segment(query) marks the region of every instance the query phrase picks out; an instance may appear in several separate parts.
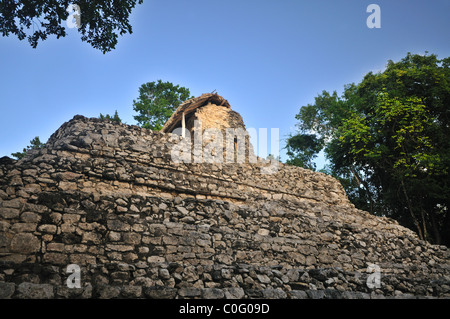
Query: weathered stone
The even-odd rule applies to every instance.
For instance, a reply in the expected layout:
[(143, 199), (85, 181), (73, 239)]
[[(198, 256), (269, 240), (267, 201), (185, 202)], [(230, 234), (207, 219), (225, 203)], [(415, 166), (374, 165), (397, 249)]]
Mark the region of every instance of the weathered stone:
[[(450, 297), (449, 273), (450, 250), (418, 240), (414, 233), (389, 219), (377, 217), (358, 210), (350, 204), (340, 183), (331, 176), (280, 163), (276, 170), (267, 175), (260, 170), (268, 163), (178, 163), (171, 160), (174, 135), (78, 116), (59, 129), (50, 139), (45, 148), (31, 152), (21, 161), (0, 161), (0, 266), (0, 281), (5, 281), (4, 296), (26, 298), (26, 285), (18, 292), (17, 285), (28, 282), (37, 285), (48, 284), (55, 288), (43, 295), (61, 298), (345, 298), (386, 298)], [(67, 264), (81, 265), (83, 287), (70, 290), (65, 285)], [(380, 268), (382, 285), (368, 294), (369, 265)], [(29, 290), (37, 291), (43, 287), (29, 286)]]
[(30, 233), (20, 233), (15, 235), (12, 239), (10, 243), (10, 251), (25, 254), (33, 253), (39, 251), (41, 246), (41, 242), (40, 241), (37, 237)]
[(71, 233), (75, 232), (76, 228), (71, 224), (73, 223), (63, 223), (61, 226), (61, 232), (64, 233)]
[(177, 289), (160, 286), (154, 286), (152, 287), (144, 287), (143, 290), (144, 294), (149, 298), (154, 299), (172, 299), (176, 297), (177, 293)]
[(331, 289), (325, 289), (324, 292), (324, 298), (327, 299), (343, 299), (342, 293), (337, 290)]
[(211, 241), (210, 240), (202, 239), (197, 239), (196, 242), (197, 245), (203, 247), (209, 246), (211, 245)]
[(66, 181), (75, 181), (81, 178), (83, 176), (80, 174), (76, 173), (67, 171), (67, 172), (56, 173), (55, 175), (55, 179), (57, 180)]
[(258, 273), (257, 277), (260, 282), (263, 283), (267, 284), (271, 282), (270, 278), (266, 275), (259, 275)]
[(169, 269), (161, 268), (163, 269), (159, 269), (159, 277), (163, 279), (167, 279), (171, 278), (170, 274), (168, 270)]
[(181, 214), (185, 215), (189, 214), (189, 212), (185, 207), (181, 206), (177, 206), (176, 208)]
[(164, 244), (169, 245), (178, 245), (179, 242), (177, 237), (171, 236), (163, 236), (163, 238), (162, 239)]
[(127, 286), (123, 286), (121, 290), (121, 294), (123, 298), (128, 298), (133, 299), (140, 298), (142, 295), (142, 288), (143, 287), (139, 286), (125, 285)]
[(21, 177), (18, 175), (14, 175), (16, 176), (13, 176), (9, 184), (9, 185), (14, 186), (23, 186), (23, 183)]
[(61, 243), (49, 243), (47, 246), (47, 250), (50, 251), (64, 252), (65, 244)]
[(320, 240), (328, 242), (333, 240), (334, 236), (333, 234), (329, 232), (324, 232), (326, 233), (321, 234), (319, 238), (320, 238)]
[(130, 245), (112, 244), (107, 244), (106, 247), (107, 250), (116, 251), (124, 252), (128, 251), (132, 251), (134, 248), (134, 247)]
[(117, 198), (115, 202), (120, 206), (128, 207), (126, 206), (128, 205), (127, 201), (126, 201), (122, 198)]
[(60, 183), (59, 181), (59, 186), (60, 190), (65, 192), (66, 191), (76, 191), (77, 189), (77, 183), (73, 182), (69, 182), (61, 181)]
[(299, 274), (299, 270), (297, 269), (289, 269), (287, 272), (287, 276), (289, 281), (294, 282), (298, 280), (300, 275)]
[(60, 253), (48, 252), (44, 254), (43, 259), (44, 262), (47, 263), (58, 265), (67, 265), (68, 260), (68, 256), (66, 254)]
[(0, 299), (9, 299), (14, 294), (15, 290), (15, 285), (14, 283), (4, 282), (0, 282)]
[(150, 224), (149, 227), (149, 232), (155, 236), (161, 236), (161, 235), (166, 233), (167, 231), (166, 223), (166, 225), (158, 224)]
[(337, 257), (338, 261), (343, 262), (341, 263), (346, 263), (351, 262), (351, 260), (350, 256), (343, 254), (342, 254)]
[(23, 189), (26, 193), (32, 194), (36, 194), (42, 191), (42, 187), (40, 185), (36, 184), (26, 184)]
[(27, 169), (23, 171), (23, 175), (25, 176), (29, 176), (36, 177), (38, 173), (38, 170), (36, 169)]
[(328, 279), (329, 274), (327, 273), (326, 269), (313, 269), (309, 271), (309, 274), (313, 277), (320, 281), (324, 281)]
[(118, 232), (114, 232), (113, 231), (109, 232), (108, 236), (109, 240), (114, 241), (120, 241), (121, 239), (122, 233)]
[(28, 232), (33, 232), (36, 230), (37, 224), (33, 223), (15, 223), (10, 229), (17, 233)]
[(83, 233), (82, 238), (82, 243), (86, 243), (99, 244), (101, 243), (102, 238), (101, 234), (93, 232), (89, 232), (87, 231)]
[(199, 288), (187, 287), (185, 288), (180, 288), (178, 291), (178, 295), (182, 296), (180, 297), (189, 298), (200, 297), (202, 292), (203, 291)]
[(129, 233), (127, 232), (123, 234), (122, 238), (123, 242), (127, 244), (136, 245), (140, 243), (141, 239), (141, 235), (136, 233)]
[(66, 286), (57, 286), (56, 289), (56, 298), (73, 299), (85, 299), (92, 298), (92, 285), (89, 284), (85, 286), (80, 288), (70, 288)]
[(32, 212), (23, 212), (20, 216), (21, 220), (25, 222), (26, 223), (35, 223), (39, 222), (41, 218), (42, 217), (37, 214)]
[(119, 206), (118, 205), (116, 209), (118, 213), (125, 213), (129, 211), (127, 207)]
[(289, 292), (289, 296), (293, 299), (308, 299), (308, 295), (305, 291), (299, 290), (292, 290)]
[(4, 218), (5, 219), (9, 219), (18, 218), (19, 216), (20, 210), (15, 208), (12, 208), (0, 207), (0, 217)]
[(264, 298), (271, 299), (286, 299), (287, 297), (287, 296), (286, 292), (279, 288), (275, 289), (265, 289), (263, 290), (263, 294)]
[(103, 299), (111, 299), (116, 298), (120, 295), (121, 289), (118, 287), (112, 286), (106, 285), (108, 286), (99, 287), (97, 290), (98, 298)]
[(17, 289), (17, 298), (24, 299), (50, 299), (54, 298), (54, 289), (52, 285), (48, 284), (36, 284), (25, 282), (19, 284), (16, 289)]
[(130, 213), (131, 212), (139, 213), (141, 211), (133, 204), (132, 204), (129, 209)]
[(131, 227), (130, 226), (130, 225), (126, 223), (116, 219), (112, 219), (107, 221), (107, 225), (108, 229), (115, 231), (129, 231)]
[(150, 263), (161, 263), (165, 262), (165, 258), (164, 257), (156, 256), (151, 256), (147, 258), (147, 261)]
[(11, 226), (9, 222), (5, 221), (0, 221), (0, 232), (6, 233), (5, 232), (9, 229), (10, 229)]
[(79, 221), (81, 217), (81, 215), (79, 214), (75, 214), (67, 213), (62, 216), (63, 221), (69, 223), (75, 223)]
[(202, 298), (207, 299), (221, 299), (225, 297), (225, 293), (220, 289), (216, 288), (204, 288), (206, 289), (202, 289)]
[(48, 224), (43, 224), (38, 227), (38, 231), (45, 233), (51, 234), (55, 234), (57, 230), (57, 226), (56, 225)]
[(318, 257), (319, 262), (325, 264), (329, 264), (333, 263), (334, 259), (333, 257), (326, 252), (321, 252), (319, 256)]
[(194, 224), (196, 220), (191, 216), (185, 216), (187, 217), (183, 217), (181, 220), (181, 222), (187, 223), (190, 224)]
[(309, 298), (314, 299), (323, 299), (325, 296), (324, 291), (318, 290), (307, 290), (306, 292)]
[(308, 255), (310, 256), (307, 256), (305, 260), (305, 264), (306, 266), (310, 266), (316, 264), (316, 258), (314, 256)]
[(3, 207), (20, 209), (21, 208), (24, 206), (25, 200), (21, 198), (14, 198), (16, 199), (2, 201), (2, 205)]
[(244, 290), (241, 288), (233, 287), (229, 287), (231, 288), (225, 288), (224, 290), (225, 298), (228, 299), (240, 299), (244, 298), (245, 294)]

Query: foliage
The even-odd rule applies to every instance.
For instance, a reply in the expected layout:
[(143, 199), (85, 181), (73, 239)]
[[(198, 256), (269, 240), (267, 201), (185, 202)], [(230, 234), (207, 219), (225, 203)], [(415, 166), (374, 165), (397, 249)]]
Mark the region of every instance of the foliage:
[[(81, 34), (81, 40), (89, 43), (95, 48), (100, 50), (104, 53), (111, 51), (117, 44), (118, 34), (122, 35), (128, 33), (132, 34), (132, 27), (128, 21), (129, 16), (136, 3), (142, 4), (143, 0), (123, 0), (105, 1), (75, 0), (4, 0), (0, 2), (0, 30), (3, 36), (16, 35), (20, 41), (27, 38), (33, 49), (37, 47), (39, 41), (46, 40), (49, 35), (54, 35), (58, 38), (66, 36), (66, 21), (70, 14), (66, 10), (70, 4), (78, 5), (80, 10), (80, 26), (77, 31)], [(32, 30), (34, 31), (27, 36), (27, 31)]]
[(122, 121), (119, 116), (117, 110), (116, 110), (113, 116), (112, 116), (108, 114), (104, 115), (100, 113), (99, 119), (100, 118), (102, 120), (109, 120), (114, 122), (121, 123)]
[(45, 146), (45, 143), (41, 143), (41, 142), (38, 136), (37, 136), (30, 141), (30, 145), (25, 148), (24, 148), (22, 152), (17, 152), (10, 154), (14, 157), (18, 159), (22, 159), (26, 155), (29, 150), (33, 149), (37, 149), (41, 148)]
[(133, 117), (141, 127), (159, 131), (181, 103), (190, 98), (190, 93), (189, 89), (175, 85), (169, 82), (163, 82), (159, 80), (156, 82), (149, 82), (141, 85), (139, 89), (139, 96), (137, 100), (133, 100), (133, 110), (139, 114)]
[(317, 165), (312, 161), (317, 157), (317, 153), (322, 149), (323, 140), (318, 139), (315, 134), (299, 134), (297, 135), (291, 135), (287, 140), (286, 147), (289, 158), (286, 162), (288, 164), (307, 168), (315, 170)]
[[(385, 72), (375, 73), (368, 73), (360, 83), (347, 85), (341, 97), (335, 92), (331, 94), (325, 91), (315, 99), (315, 103), (302, 107), (296, 118), (299, 120), (299, 134), (289, 137), (286, 148), (294, 146), (294, 150), (289, 153), (288, 163), (305, 165), (303, 158), (311, 158), (323, 149), (331, 163), (328, 171), (341, 181), (350, 199), (357, 207), (379, 215), (389, 216), (396, 219), (402, 224), (416, 230), (420, 238), (437, 243), (450, 244), (450, 215), (448, 211), (450, 195), (450, 185), (448, 176), (450, 165), (449, 117), (450, 113), (450, 58), (438, 60), (436, 55), (414, 55), (409, 53), (405, 58), (396, 63), (389, 60)], [(313, 146), (294, 142), (300, 140), (312, 132), (317, 135)]]

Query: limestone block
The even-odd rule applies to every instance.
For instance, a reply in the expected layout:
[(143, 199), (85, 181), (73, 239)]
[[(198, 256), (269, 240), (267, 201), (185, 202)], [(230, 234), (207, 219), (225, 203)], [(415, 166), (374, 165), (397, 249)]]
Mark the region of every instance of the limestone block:
[(17, 297), (21, 299), (50, 299), (54, 298), (54, 287), (49, 284), (37, 284), (25, 282), (19, 284), (16, 289)]
[(15, 235), (12, 239), (10, 243), (10, 251), (25, 254), (33, 253), (39, 251), (41, 247), (41, 242), (37, 237), (30, 233), (20, 233)]

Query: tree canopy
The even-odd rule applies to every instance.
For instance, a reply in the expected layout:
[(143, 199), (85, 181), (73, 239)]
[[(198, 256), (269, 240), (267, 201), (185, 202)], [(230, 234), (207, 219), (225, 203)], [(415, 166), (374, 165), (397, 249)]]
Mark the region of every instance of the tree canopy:
[(16, 35), (20, 41), (27, 38), (32, 47), (36, 48), (39, 42), (47, 39), (48, 35), (54, 35), (58, 38), (66, 36), (66, 21), (69, 17), (69, 5), (76, 5), (79, 9), (78, 22), (79, 20), (78, 31), (81, 35), (81, 40), (86, 42), (105, 53), (114, 49), (118, 41), (118, 35), (122, 35), (128, 33), (132, 34), (132, 26), (128, 23), (129, 16), (136, 3), (141, 4), (144, 0), (123, 0), (105, 1), (75, 0), (2, 0), (0, 3), (0, 30), (3, 36)]
[(29, 150), (33, 149), (37, 149), (41, 148), (45, 146), (45, 143), (42, 143), (39, 138), (37, 135), (36, 137), (31, 140), (29, 145), (25, 148), (24, 147), (22, 152), (17, 152), (10, 154), (14, 157), (18, 159), (22, 159), (26, 155)]
[(122, 121), (118, 114), (117, 110), (116, 110), (113, 116), (112, 116), (108, 114), (104, 115), (101, 113), (100, 112), (99, 118), (102, 120), (108, 120), (119, 123), (122, 123)]
[(315, 99), (315, 103), (303, 106), (297, 115), (299, 132), (287, 139), (288, 162), (310, 168), (304, 158), (310, 159), (323, 149), (330, 162), (329, 173), (340, 179), (351, 201), (358, 207), (376, 214), (395, 218), (402, 224), (415, 230), (421, 238), (436, 243), (450, 244), (450, 215), (448, 211), (450, 195), (450, 181), (448, 177), (450, 162), (449, 120), (450, 114), (450, 58), (439, 59), (434, 54), (416, 55), (408, 53), (400, 62), (388, 61), (386, 68), (383, 72), (367, 74), (360, 83), (346, 85), (342, 96), (324, 91)]
[(189, 89), (175, 85), (169, 82), (163, 82), (159, 80), (156, 82), (143, 83), (139, 89), (139, 95), (137, 100), (133, 100), (133, 110), (139, 114), (133, 117), (138, 123), (142, 127), (154, 130), (161, 130), (163, 126), (180, 104), (191, 97)]

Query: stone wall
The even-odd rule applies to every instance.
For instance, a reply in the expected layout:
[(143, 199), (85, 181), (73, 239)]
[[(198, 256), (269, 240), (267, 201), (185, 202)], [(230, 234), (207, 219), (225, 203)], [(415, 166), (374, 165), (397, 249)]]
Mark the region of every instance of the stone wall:
[[(280, 164), (272, 174), (263, 174), (268, 162), (236, 164), (176, 164), (171, 161), (171, 148), (180, 138), (169, 133), (165, 134), (122, 124), (76, 116), (53, 134), (43, 149), (31, 151), (21, 160), (0, 159), (0, 297), (7, 298), (373, 298), (425, 297), (445, 298), (450, 296), (450, 252), (445, 246), (434, 246), (419, 240), (414, 232), (387, 218), (376, 217), (355, 208), (348, 200), (341, 185), (332, 177), (300, 168)], [(78, 264), (81, 269), (81, 288), (68, 288), (65, 282), (69, 275), (66, 271), (68, 264)], [(367, 284), (372, 275), (371, 268), (379, 271), (380, 284), (375, 286)]]

